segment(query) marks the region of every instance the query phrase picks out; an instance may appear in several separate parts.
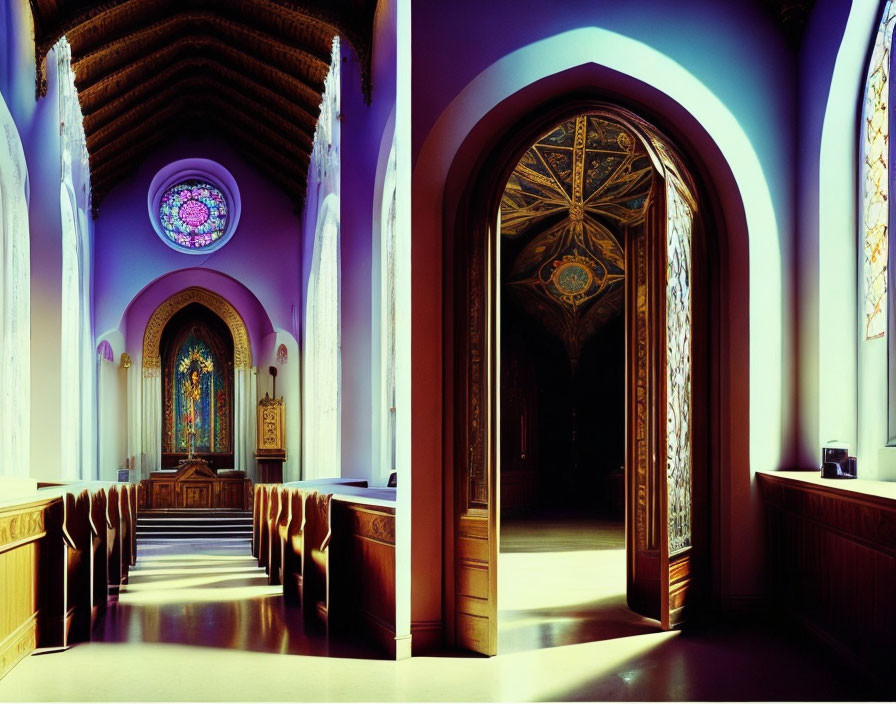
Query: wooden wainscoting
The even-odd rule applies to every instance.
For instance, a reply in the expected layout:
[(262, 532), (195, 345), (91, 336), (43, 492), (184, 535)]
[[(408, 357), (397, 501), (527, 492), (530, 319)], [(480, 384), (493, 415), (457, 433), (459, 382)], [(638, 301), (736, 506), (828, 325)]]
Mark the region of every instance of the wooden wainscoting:
[(779, 472), (757, 474), (765, 506), (766, 524), (766, 550), (770, 593), (775, 605), (794, 617), (831, 646), (846, 660), (875, 677), (884, 680), (891, 678), (893, 656), (896, 651), (896, 487), (881, 486), (883, 495), (862, 494), (851, 489), (862, 487), (875, 491), (875, 482), (819, 480), (816, 473)]

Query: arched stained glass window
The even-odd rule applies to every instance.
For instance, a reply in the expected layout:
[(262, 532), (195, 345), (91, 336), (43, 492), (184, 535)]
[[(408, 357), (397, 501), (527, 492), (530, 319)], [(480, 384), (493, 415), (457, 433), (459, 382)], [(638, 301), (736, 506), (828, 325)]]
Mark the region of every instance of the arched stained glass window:
[(865, 338), (870, 339), (885, 335), (887, 316), (887, 262), (888, 258), (889, 192), (888, 176), (889, 170), (889, 116), (888, 112), (890, 61), (893, 30), (896, 19), (896, 4), (889, 0), (885, 5), (872, 52), (868, 70), (864, 97), (861, 142), (862, 157), (861, 162), (861, 228), (864, 244), (863, 278), (864, 286)]
[(383, 365), (385, 418), (383, 467), (389, 472), (397, 470), (397, 439), (396, 356), (396, 201), (397, 197), (396, 168), (396, 149), (394, 141), (388, 160), (384, 184), (381, 218), (381, 227), (383, 270), (382, 276), (383, 336)]
[(223, 235), (227, 226), (228, 210), (226, 199), (220, 190), (212, 184), (197, 180), (189, 180), (177, 184), (166, 190), (161, 199), (159, 207), (159, 216), (161, 225), (167, 237), (178, 246), (194, 249), (201, 249), (209, 246), (218, 241)]
[(202, 340), (190, 335), (184, 341), (177, 353), (175, 361), (174, 399), (174, 452), (226, 452), (229, 448), (229, 429), (227, 425), (228, 388), (223, 373), (223, 364), (216, 360), (212, 349)]

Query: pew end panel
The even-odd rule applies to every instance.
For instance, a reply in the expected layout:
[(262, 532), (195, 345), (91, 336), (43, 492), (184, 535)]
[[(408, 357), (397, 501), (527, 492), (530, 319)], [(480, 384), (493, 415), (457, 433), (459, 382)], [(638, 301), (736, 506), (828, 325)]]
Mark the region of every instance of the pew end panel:
[(332, 505), (332, 540), (330, 546), (330, 592), (329, 615), (331, 631), (339, 633), (358, 630), (390, 657), (395, 657), (396, 648), (395, 605), (395, 517), (393, 508), (356, 504), (337, 498)]

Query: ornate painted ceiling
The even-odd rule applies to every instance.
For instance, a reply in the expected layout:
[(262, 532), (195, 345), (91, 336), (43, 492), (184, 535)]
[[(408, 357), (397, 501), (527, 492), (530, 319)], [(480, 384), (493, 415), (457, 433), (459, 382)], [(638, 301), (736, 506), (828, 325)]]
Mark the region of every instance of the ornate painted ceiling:
[(566, 121), (538, 140), (524, 155), (509, 179), (501, 204), (501, 235), (521, 247), (504, 279), (527, 311), (563, 341), (575, 370), (583, 343), (606, 322), (622, 312), (624, 303), (624, 272), (623, 227), (643, 222), (646, 205), (655, 172), (651, 160), (639, 139), (627, 128), (608, 117), (592, 113)]
[[(38, 65), (63, 34), (69, 40), (91, 163), (93, 199), (95, 208), (118, 179), (135, 169), (152, 148), (178, 134), (201, 135), (212, 131), (235, 145), (241, 153), (300, 204), (305, 194), (307, 173), (325, 78), (328, 73), (333, 36), (339, 34), (351, 43), (361, 60), (365, 92), (369, 93), (369, 63), (376, 0), (32, 0)], [(46, 90), (43, 66), (38, 80), (41, 91)]]

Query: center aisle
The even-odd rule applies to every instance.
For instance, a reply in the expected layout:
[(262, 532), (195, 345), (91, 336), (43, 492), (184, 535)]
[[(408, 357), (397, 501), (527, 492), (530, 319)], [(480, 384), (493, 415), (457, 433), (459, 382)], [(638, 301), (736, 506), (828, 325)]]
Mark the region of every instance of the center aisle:
[(181, 541), (141, 541), (138, 545), (138, 562), (130, 573), (130, 580), (116, 607), (110, 610), (105, 620), (101, 640), (106, 643), (148, 644), (174, 644), (270, 653), (377, 658), (377, 653), (363, 645), (332, 645), (324, 635), (304, 632), (301, 609), (284, 601), (281, 587), (269, 584), (264, 570), (251, 555), (248, 541), (209, 540)]

